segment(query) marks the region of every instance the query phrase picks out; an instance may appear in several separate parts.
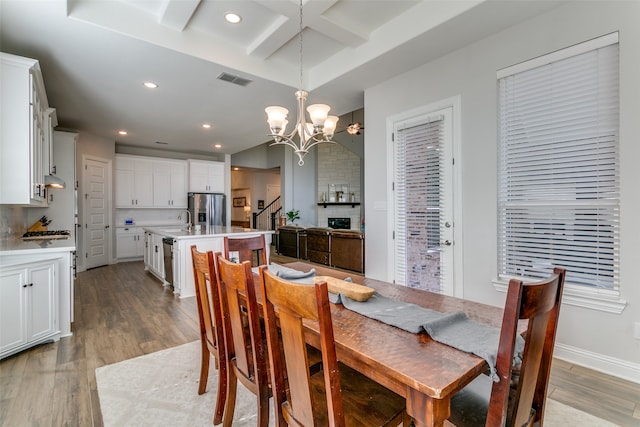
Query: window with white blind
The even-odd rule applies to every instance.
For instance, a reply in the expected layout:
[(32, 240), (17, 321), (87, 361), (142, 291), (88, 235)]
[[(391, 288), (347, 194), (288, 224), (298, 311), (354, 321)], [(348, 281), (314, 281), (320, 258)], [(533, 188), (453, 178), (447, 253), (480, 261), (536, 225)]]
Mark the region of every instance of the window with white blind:
[(451, 251), (451, 158), (451, 109), (446, 109), (436, 113), (408, 120), (401, 120), (394, 128), (394, 180), (395, 222), (394, 226), (395, 256), (395, 282), (407, 286), (442, 293), (451, 293), (452, 258)]
[(617, 292), (619, 288), (619, 121), (618, 38), (616, 33), (559, 51), (498, 72), (499, 99), (498, 246), (499, 273), (502, 278), (513, 276), (546, 277), (556, 265), (567, 270), (566, 284), (582, 289)]

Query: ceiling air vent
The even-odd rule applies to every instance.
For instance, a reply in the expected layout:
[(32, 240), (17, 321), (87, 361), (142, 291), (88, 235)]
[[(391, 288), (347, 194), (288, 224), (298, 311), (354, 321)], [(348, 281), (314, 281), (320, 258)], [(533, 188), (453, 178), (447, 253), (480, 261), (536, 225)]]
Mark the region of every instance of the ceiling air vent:
[(229, 73), (223, 72), (217, 76), (217, 80), (218, 79), (238, 85), (243, 86), (247, 86), (250, 82), (251, 84), (252, 80), (246, 79)]

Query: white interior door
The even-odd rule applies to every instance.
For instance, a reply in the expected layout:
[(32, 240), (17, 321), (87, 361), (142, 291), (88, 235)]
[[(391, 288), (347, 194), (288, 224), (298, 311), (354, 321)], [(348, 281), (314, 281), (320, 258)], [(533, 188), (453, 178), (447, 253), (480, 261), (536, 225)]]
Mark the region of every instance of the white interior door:
[(111, 239), (109, 197), (109, 173), (108, 162), (100, 159), (90, 159), (85, 159), (83, 184), (84, 192), (84, 233), (85, 265), (87, 269), (109, 264), (110, 243)]

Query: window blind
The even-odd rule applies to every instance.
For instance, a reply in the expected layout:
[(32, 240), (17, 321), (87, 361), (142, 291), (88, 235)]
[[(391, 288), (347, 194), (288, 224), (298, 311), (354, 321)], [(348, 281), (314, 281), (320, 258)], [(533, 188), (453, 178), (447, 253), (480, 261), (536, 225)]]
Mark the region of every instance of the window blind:
[(396, 216), (395, 234), (396, 244), (396, 282), (403, 285), (442, 293), (442, 278), (444, 271), (443, 259), (440, 257), (441, 225), (446, 221), (441, 217), (445, 211), (442, 207), (444, 196), (445, 186), (443, 182), (444, 174), (442, 169), (444, 152), (443, 145), (443, 117), (437, 116), (416, 125), (398, 130), (396, 134), (396, 173), (395, 182)]
[(553, 266), (567, 268), (567, 283), (614, 290), (619, 289), (619, 155), (618, 151), (619, 117), (618, 44), (614, 43), (498, 79), (499, 100), (498, 245), (499, 270), (502, 276), (523, 275), (533, 277), (546, 277)]

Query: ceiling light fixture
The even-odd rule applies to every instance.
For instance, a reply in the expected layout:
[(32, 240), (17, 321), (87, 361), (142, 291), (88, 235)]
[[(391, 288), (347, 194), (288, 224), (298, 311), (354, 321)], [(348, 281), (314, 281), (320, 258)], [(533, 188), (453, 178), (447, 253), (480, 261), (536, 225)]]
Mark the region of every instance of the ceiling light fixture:
[(211, 127), (211, 125), (207, 123), (203, 123), (205, 124), (202, 124), (202, 128), (206, 129), (210, 129)]
[(214, 144), (214, 148), (218, 148), (216, 149), (222, 148), (222, 145), (220, 144)]
[(124, 130), (119, 130), (117, 133), (120, 135), (124, 136), (128, 134), (128, 132)]
[(241, 16), (237, 14), (232, 12), (229, 12), (225, 14), (224, 17), (226, 21), (232, 24), (236, 24), (240, 22), (242, 20)]
[(158, 86), (158, 85), (152, 82), (145, 82), (143, 85), (148, 88), (153, 89), (157, 88)]
[(349, 124), (346, 129), (348, 134), (353, 135), (359, 135), (361, 134), (360, 130), (363, 129), (362, 124), (359, 122), (355, 122)]
[[(314, 104), (306, 108), (309, 113), (311, 123), (306, 123), (305, 109), (305, 102), (309, 93), (302, 89), (303, 85), (303, 35), (303, 9), (302, 0), (299, 1), (299, 44), (300, 66), (300, 83), (299, 90), (295, 92), (298, 106), (297, 120), (291, 132), (286, 134), (288, 109), (277, 106), (270, 106), (264, 109), (268, 116), (267, 120), (271, 131), (270, 135), (276, 141), (270, 145), (286, 145), (291, 147), (298, 156), (300, 167), (304, 164), (303, 158), (313, 146), (323, 142), (336, 143), (332, 140), (338, 120), (338, 116), (328, 116), (330, 106), (323, 104)], [(293, 140), (297, 134), (298, 142)]]

